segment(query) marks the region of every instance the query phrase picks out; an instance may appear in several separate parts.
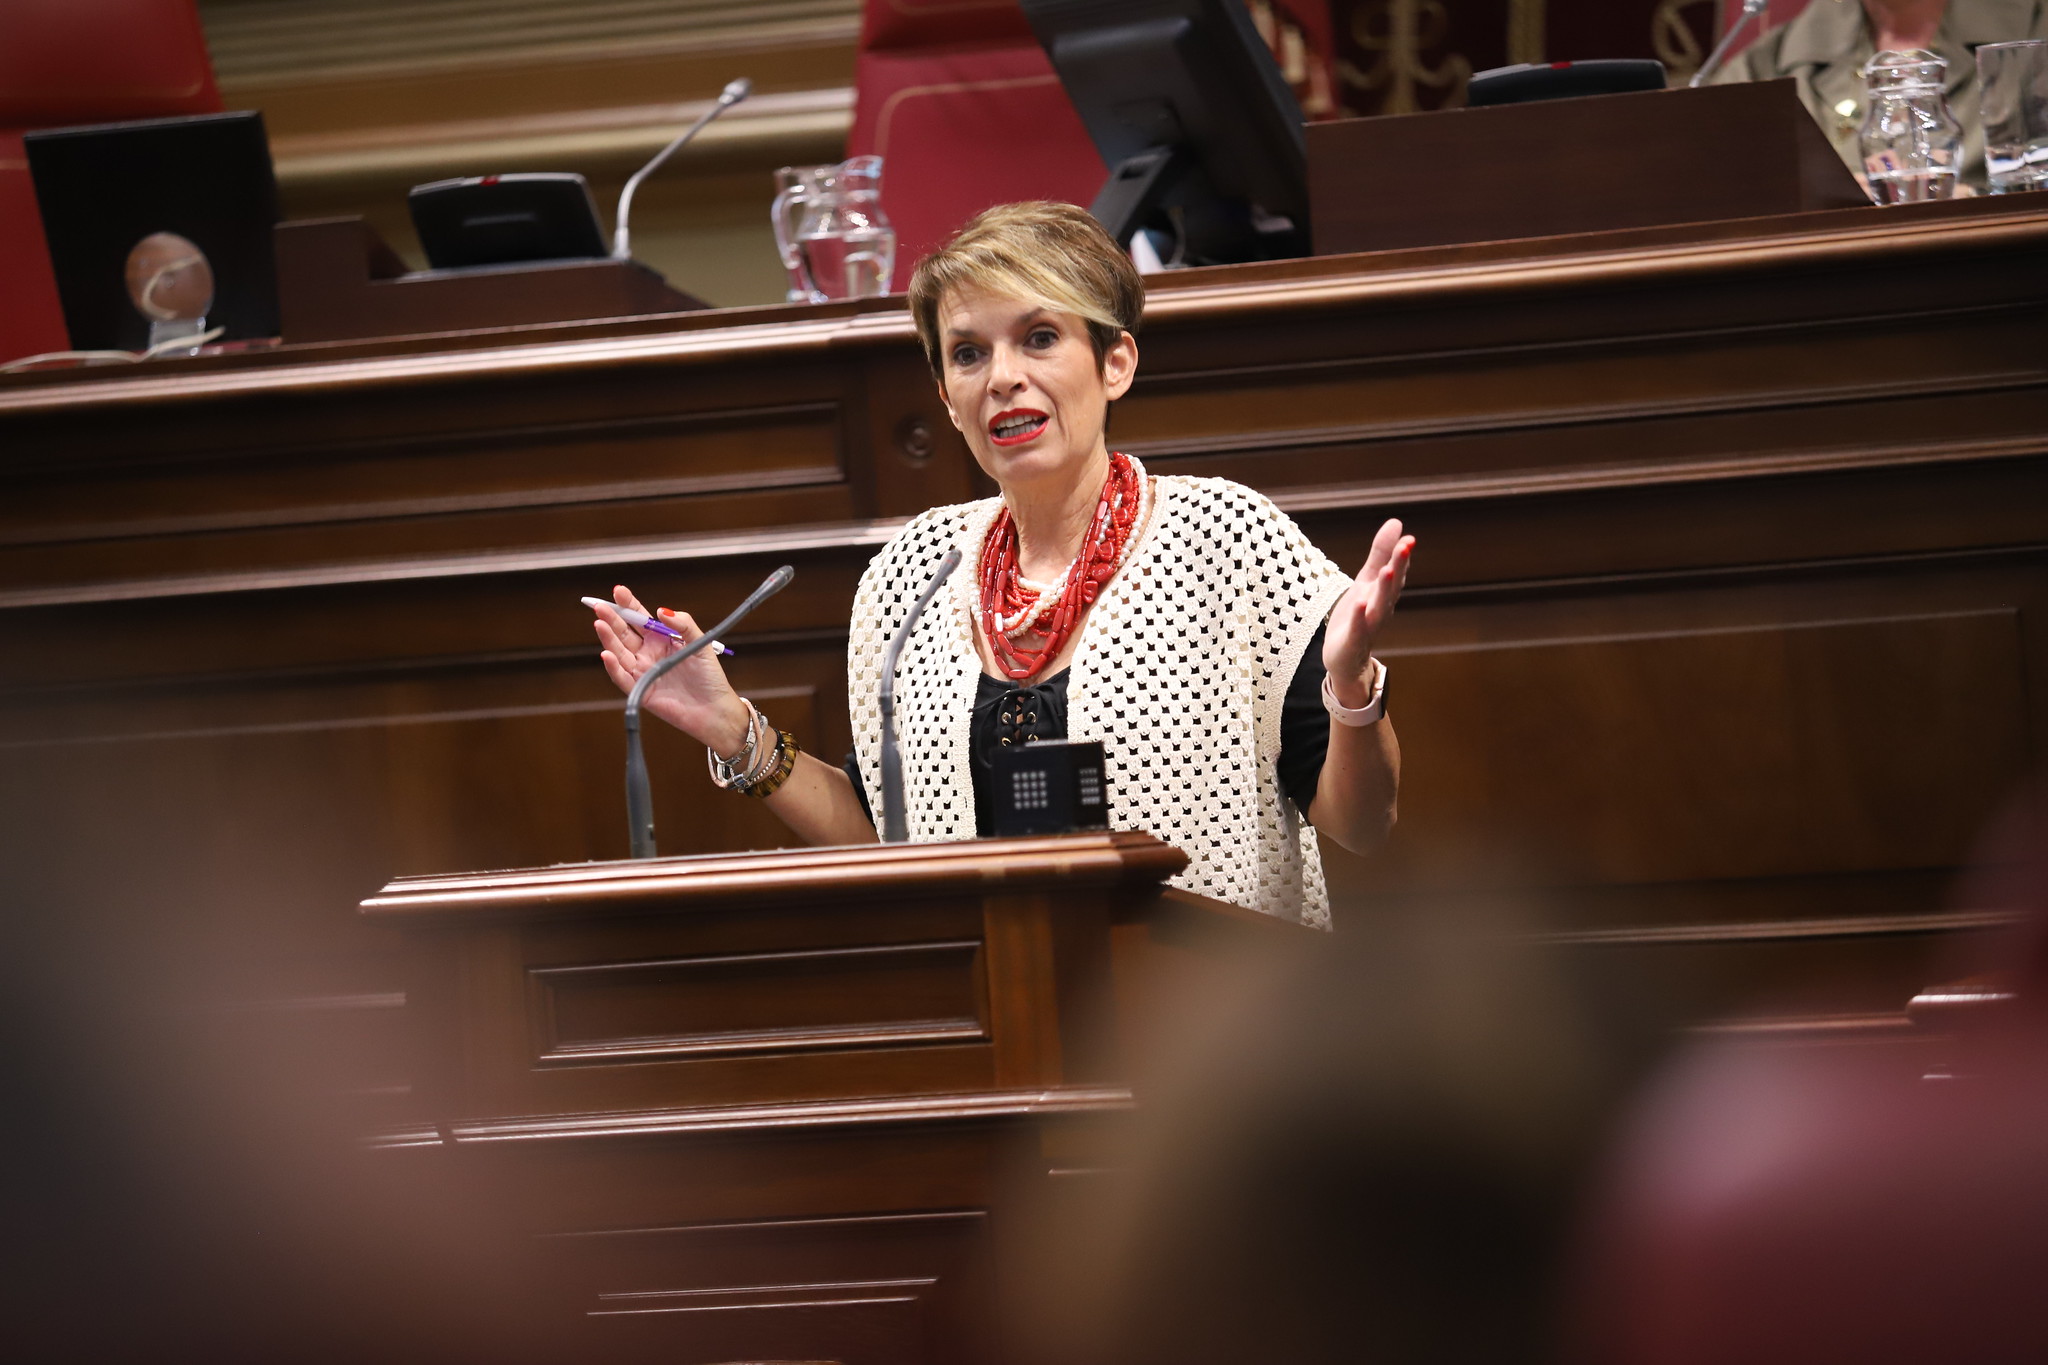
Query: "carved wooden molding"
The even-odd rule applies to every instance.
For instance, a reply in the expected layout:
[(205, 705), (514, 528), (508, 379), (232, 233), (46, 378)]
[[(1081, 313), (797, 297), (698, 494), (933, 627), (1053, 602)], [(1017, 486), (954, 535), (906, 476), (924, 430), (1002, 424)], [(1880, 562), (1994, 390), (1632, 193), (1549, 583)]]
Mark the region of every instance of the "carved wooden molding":
[(1765, 921), (1746, 923), (1674, 925), (1556, 931), (1535, 936), (1534, 941), (1547, 946), (1624, 946), (1758, 943), (1791, 940), (1862, 939), (1897, 936), (1966, 933), (2007, 928), (2024, 921), (2024, 913), (2005, 911), (1959, 911), (1921, 914)]
[[(990, 1042), (988, 1011), (978, 938), (847, 945), (780, 951), (700, 954), (651, 960), (599, 961), (528, 968), (529, 1014), (539, 1030), (535, 1066), (609, 1064), (708, 1057), (787, 1055), (806, 1052)], [(854, 973), (885, 977), (860, 995), (857, 1013), (842, 1001), (824, 1007), (810, 987)], [(751, 1006), (746, 1027), (718, 1017), (720, 1005), (730, 1010), (735, 997), (747, 997)]]
[(80, 605), (129, 597), (160, 599), (287, 589), (436, 580), (606, 566), (718, 561), (739, 557), (776, 556), (879, 548), (904, 524), (902, 517), (868, 521), (588, 543), (564, 548), (523, 549), (242, 572), (155, 576), (141, 579), (0, 591), (0, 610), (35, 606)]
[[(455, 1146), (603, 1138), (649, 1138), (757, 1134), (781, 1130), (823, 1130), (918, 1124), (1002, 1121), (1057, 1115), (1082, 1115), (1126, 1113), (1134, 1106), (1130, 1089), (1119, 1085), (1079, 1085), (938, 1095), (612, 1113), (450, 1124), (436, 1141)], [(426, 1138), (422, 1132), (405, 1129), (372, 1140), (376, 1146), (418, 1145)]]
[(1058, 887), (1152, 886), (1186, 867), (1187, 855), (1147, 833), (1117, 832), (961, 843), (882, 845), (576, 865), (552, 869), (397, 879), (359, 906), (372, 920), (472, 922), (498, 918), (533, 919), (590, 914), (594, 906), (625, 913), (647, 910), (667, 913), (755, 903), (788, 903), (803, 887), (820, 894), (844, 896), (856, 882), (862, 895), (895, 895), (914, 888), (926, 893), (951, 884), (978, 896), (997, 889), (1020, 893)]
[[(1278, 278), (1253, 269), (1197, 273), (1154, 291), (1147, 305), (1147, 331), (1289, 315), (1310, 316), (1343, 309), (1380, 310), (1482, 306), (1539, 290), (1601, 291), (1730, 279), (1749, 272), (1779, 277), (1835, 269), (1938, 269), (1940, 261), (1995, 251), (2039, 253), (2048, 243), (2048, 208), (1972, 217), (1886, 218), (1866, 209), (1819, 216), (1841, 224), (1830, 229), (1701, 242), (1550, 252), (1524, 247), (1507, 259), (1447, 262), (1403, 268), (1400, 253), (1386, 253), (1384, 268), (1358, 269), (1372, 258), (1336, 257), (1289, 263)], [(252, 365), (0, 385), (0, 424), (11, 415), (426, 384), (460, 379), (523, 378), (602, 368), (718, 363), (915, 346), (914, 326), (900, 301), (891, 299), (867, 311), (780, 309), (713, 311), (660, 323), (664, 330), (633, 335), (548, 340), (463, 351), (321, 359), (289, 351)], [(1657, 335), (1656, 319), (1645, 319), (1644, 333)]]

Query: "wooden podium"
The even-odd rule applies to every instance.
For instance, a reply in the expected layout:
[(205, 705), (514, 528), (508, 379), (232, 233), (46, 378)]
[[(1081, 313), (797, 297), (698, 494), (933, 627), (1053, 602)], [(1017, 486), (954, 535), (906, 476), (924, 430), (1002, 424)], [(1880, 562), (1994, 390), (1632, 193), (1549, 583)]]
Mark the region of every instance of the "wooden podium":
[(276, 229), (275, 244), (283, 340), (288, 344), (358, 341), (460, 333), (500, 328), (679, 314), (706, 309), (708, 304), (674, 289), (654, 270), (634, 260), (576, 259), (503, 266), (409, 272), (382, 237), (360, 217), (287, 222)]
[(1381, 251), (1643, 228), (1674, 227), (1868, 206), (1870, 201), (1801, 103), (1790, 79), (1352, 119), (1309, 125), (1306, 130), (1313, 240), (1318, 254)]
[(1072, 1190), (1091, 1132), (1131, 1107), (1119, 1042), (1139, 1026), (1146, 978), (1177, 955), (1312, 937), (1313, 932), (1161, 885), (1187, 858), (1145, 833), (1097, 833), (1041, 838), (839, 848), (610, 863), (396, 881), (360, 908), (404, 935), (412, 970), (407, 1007), (418, 1023), (420, 1127), (383, 1141), (454, 1165), (543, 1249), (529, 1301), (586, 1358), (727, 1361), (953, 1362), (993, 1357), (995, 1274), (1005, 1210)]

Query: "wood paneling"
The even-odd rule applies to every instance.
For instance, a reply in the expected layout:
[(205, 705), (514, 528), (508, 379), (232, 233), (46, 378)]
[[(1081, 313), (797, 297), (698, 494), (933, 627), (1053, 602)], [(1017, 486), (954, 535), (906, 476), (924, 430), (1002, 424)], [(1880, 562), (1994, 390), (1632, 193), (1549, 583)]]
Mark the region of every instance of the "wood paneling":
[[(1340, 563), (1356, 566), (1381, 516), (1401, 515), (1422, 538), (1410, 591), (1385, 641), (1407, 766), (1400, 827), (1371, 862), (1328, 850), (1340, 930), (1383, 916), (1515, 912), (1561, 950), (1622, 960), (1685, 1020), (1737, 1011), (1894, 1014), (1920, 985), (1965, 974), (2001, 908), (1951, 904), (1951, 881), (2006, 786), (2039, 765), (2048, 678), (2048, 212), (2013, 198), (1200, 271), (1156, 284), (1137, 389), (1117, 407), (1114, 435), (1162, 472), (1235, 477), (1274, 496)], [(388, 1041), (390, 1015), (417, 1005), (389, 946), (352, 909), (390, 877), (623, 856), (618, 710), (577, 596), (628, 582), (648, 600), (714, 615), (785, 561), (799, 576), (735, 637), (734, 681), (815, 753), (845, 752), (844, 629), (858, 572), (901, 518), (980, 489), (896, 303), (704, 315), (0, 381), (0, 844), (9, 876), (67, 887), (99, 944), (155, 989), (360, 1042), (361, 1121), (385, 1124), (421, 1070)], [(533, 1182), (545, 1231), (617, 1227), (614, 1180), (640, 1191), (644, 1228), (793, 1217), (843, 1194), (833, 1163), (855, 1163), (887, 1192), (833, 1210), (850, 1218), (973, 1208), (1009, 1160), (992, 1130), (1040, 1121), (1028, 1076), (1102, 1074), (1052, 1002), (1057, 1034), (1009, 1027), (1000, 1001), (965, 1009), (953, 948), (818, 992), (818, 1013), (757, 1020), (797, 1041), (880, 1027), (865, 1051), (705, 1038), (692, 1006), (654, 991), (778, 951), (735, 903), (667, 936), (621, 931), (599, 958), (563, 958), (546, 923), (508, 914), (492, 950), (521, 1000), (533, 970), (619, 971), (633, 991), (582, 996), (564, 1034), (508, 1049), (446, 1137)], [(787, 842), (765, 811), (712, 790), (690, 745), (660, 730), (649, 736), (663, 851), (712, 853)], [(905, 919), (900, 944), (980, 944), (980, 970), (1054, 983), (1067, 945), (1032, 928), (1025, 885), (1010, 925)], [(685, 1076), (722, 1116), (679, 1125), (644, 1117), (653, 1077)], [(832, 954), (837, 888), (818, 884), (798, 951)], [(934, 1078), (1001, 1096), (970, 1112), (922, 1107)], [(694, 1275), (590, 1291), (694, 1294), (736, 1286)], [(972, 1019), (997, 1041), (905, 1038), (926, 1022)], [(608, 1175), (587, 1187), (562, 1152), (603, 1143)], [(912, 1157), (852, 1135), (946, 1130)], [(767, 1152), (747, 1144), (768, 1131), (836, 1135)], [(928, 1310), (873, 1308), (886, 1338)], [(794, 1111), (792, 1095), (833, 1083), (843, 1100)], [(581, 1106), (581, 1127), (507, 1117)], [(598, 1054), (533, 1065), (556, 1045)], [(819, 1284), (864, 1278), (821, 1262)]]
[(536, 1061), (546, 1064), (622, 1058), (655, 1059), (738, 1053), (775, 1054), (855, 1047), (898, 1047), (988, 1040), (977, 939), (881, 945), (533, 968), (528, 976), (540, 998), (533, 1012), (547, 1022)]
[(581, 542), (850, 520), (874, 510), (850, 463), (864, 412), (846, 377), (814, 364), (743, 382), (713, 372), (610, 393), (583, 418), (564, 421), (544, 381), (475, 384), (460, 410), (366, 412), (344, 395), (268, 395), (235, 405), (247, 422), (240, 439), (223, 441), (202, 422), (165, 437), (158, 414), (135, 413), (100, 451), (41, 461), (23, 451), (19, 492), (0, 516), (0, 572), (16, 593), (158, 574), (257, 569), (544, 545), (565, 536)]
[(974, 1351), (965, 1321), (989, 1313), (988, 1263), (991, 1252), (987, 1213), (975, 1211), (833, 1219), (798, 1219), (649, 1229), (553, 1240), (564, 1261), (596, 1288), (585, 1297), (596, 1343), (611, 1359), (713, 1362), (753, 1358), (885, 1363), (954, 1360), (963, 1345)]
[[(1081, 1040), (1119, 1010), (1114, 965), (1174, 929), (1223, 955), (1279, 935), (1320, 950), (1322, 934), (1159, 886), (1187, 857), (1147, 834), (1094, 832), (1042, 838), (793, 850), (397, 880), (363, 904), (365, 917), (406, 941), (422, 1058), (418, 1150), (439, 1150), (559, 1262), (540, 1282), (578, 1347), (697, 1360), (782, 1353), (807, 1358), (956, 1361), (996, 1355), (992, 1228), (1032, 1204), (1047, 1175), (1038, 1130), (1069, 1115), (1125, 1116), (1131, 1104), (1129, 1059)], [(665, 1156), (674, 1168), (640, 1183)], [(706, 1313), (732, 1330), (694, 1325)], [(581, 1221), (560, 1222), (565, 1199)]]
[[(1116, 436), (1160, 471), (1238, 477), (1276, 496), (1340, 561), (1356, 562), (1379, 515), (1398, 511), (1424, 536), (1416, 579), (1392, 637), (1410, 776), (1397, 845), (1368, 873), (1339, 858), (1341, 884), (1382, 900), (1476, 885), (1541, 887), (1569, 922), (1616, 922), (1693, 887), (1687, 920), (1788, 913), (1795, 879), (1928, 908), (1996, 791), (2031, 764), (2042, 638), (2033, 613), (2048, 522), (2042, 491), (2047, 214), (2006, 204), (1933, 206), (1193, 272), (1155, 288), (1139, 385), (1116, 413)], [(285, 843), (277, 772), (309, 775), (292, 827), (351, 832), (305, 860), (357, 869), (306, 894), (343, 908), (386, 873), (614, 855), (619, 850), (610, 707), (575, 597), (623, 580), (670, 606), (716, 608), (786, 559), (799, 579), (748, 625), (735, 674), (820, 753), (843, 751), (843, 617), (856, 573), (896, 518), (978, 487), (901, 316), (886, 307), (763, 310), (470, 338), (447, 351), (322, 348), (166, 370), (0, 382), (0, 683), (10, 689), (4, 737), (48, 773), (124, 738), (164, 805), (240, 811)], [(677, 851), (777, 844), (774, 822), (703, 787), (682, 745), (658, 751), (660, 832)], [(76, 648), (81, 614), (121, 622)]]
[[(2024, 775), (2027, 732), (2016, 613), (2009, 611), (1683, 629), (1654, 603), (1641, 603), (1640, 632), (1394, 650), (1406, 688), (1428, 699), (1401, 733), (1412, 772), (1402, 803), (1417, 835), (1398, 844), (1385, 873), (1401, 881), (1454, 887), (1500, 871), (1472, 861), (1478, 849), (1550, 883), (1674, 882), (1950, 866), (1961, 860), (1996, 797)], [(1445, 802), (1459, 809), (1456, 822), (1438, 813)], [(1439, 844), (1428, 831), (1456, 834)]]
[[(568, 430), (523, 425), (423, 442), (319, 442), (274, 452), (288, 462), (254, 469), (224, 461), (128, 471), (85, 507), (54, 479), (40, 488), (26, 487), (8, 510), (5, 543), (25, 545), (222, 532), (261, 526), (287, 527), (498, 511), (506, 508), (672, 500), (762, 489), (843, 483), (837, 415), (830, 403), (752, 412), (715, 412), (671, 419), (619, 420)], [(339, 504), (318, 476), (346, 464), (357, 500)], [(747, 440), (753, 464), (742, 473), (723, 466), (722, 449), (739, 433)]]
[(1094, 1079), (1068, 1068), (1065, 1036), (1086, 1024), (1090, 1000), (1111, 994), (1108, 909), (1184, 866), (1186, 856), (1140, 834), (846, 849), (578, 865), (541, 871), (400, 880), (364, 903), (365, 914), (417, 943), (411, 996), (423, 1016), (422, 1047), (443, 1061), (425, 1113), (439, 1124), (530, 1119), (551, 1124), (631, 1111), (691, 1124), (738, 1106), (784, 1105), (821, 1123), (847, 1105), (1023, 1091)]
[[(1313, 240), (1325, 252), (1370, 251), (1429, 244), (1541, 236), (1625, 226), (1702, 222), (1865, 205), (1868, 198), (1807, 113), (1792, 82), (1779, 81), (1629, 93), (1312, 124), (1306, 129)], [(1729, 145), (1742, 146), (1741, 173), (1718, 177), (1710, 169)], [(1438, 168), (1454, 162), (1461, 174), (1444, 178)]]

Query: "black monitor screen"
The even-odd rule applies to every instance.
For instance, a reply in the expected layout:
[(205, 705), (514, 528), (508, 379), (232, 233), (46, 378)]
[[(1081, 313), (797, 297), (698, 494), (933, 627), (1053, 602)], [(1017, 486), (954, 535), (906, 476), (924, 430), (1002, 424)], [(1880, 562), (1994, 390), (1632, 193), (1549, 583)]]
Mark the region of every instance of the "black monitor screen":
[(273, 236), (280, 213), (262, 116), (252, 111), (28, 132), (24, 140), (71, 344), (78, 349), (142, 350), (151, 325), (130, 300), (126, 275), (128, 256), (142, 239), (158, 233), (174, 233), (200, 248), (213, 272), (214, 294), (206, 319), (229, 340), (274, 337), (279, 334)]
[(1024, 10), (1111, 173), (1094, 211), (1125, 242), (1136, 228), (1166, 221), (1199, 261), (1306, 254), (1308, 216), (1305, 140), (1299, 106), (1239, 0), (1024, 0)]

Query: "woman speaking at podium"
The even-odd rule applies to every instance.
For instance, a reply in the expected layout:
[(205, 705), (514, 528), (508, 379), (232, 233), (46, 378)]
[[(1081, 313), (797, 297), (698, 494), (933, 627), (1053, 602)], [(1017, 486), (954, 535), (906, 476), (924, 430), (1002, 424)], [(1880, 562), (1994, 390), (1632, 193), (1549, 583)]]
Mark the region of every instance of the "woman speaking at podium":
[[(1385, 707), (1387, 671), (1371, 651), (1403, 588), (1415, 540), (1388, 520), (1353, 580), (1262, 495), (1227, 480), (1153, 475), (1106, 443), (1107, 409), (1134, 381), (1145, 286), (1129, 259), (1086, 211), (1059, 203), (1019, 203), (986, 210), (914, 271), (909, 306), (950, 416), (1002, 496), (918, 515), (876, 556), (859, 585), (850, 630), (849, 675), (855, 750), (842, 767), (800, 753), (733, 690), (709, 649), (664, 676), (644, 705), (707, 746), (714, 782), (759, 797), (809, 843), (874, 842), (867, 793), (879, 792), (878, 682), (885, 647), (946, 551), (959, 546), (964, 560), (915, 627), (897, 674), (897, 713), (911, 839), (952, 840), (990, 831), (992, 756), (1004, 745), (1060, 738), (1101, 740), (1107, 753), (1112, 827), (1150, 830), (1191, 857), (1177, 885), (1262, 912), (1327, 926), (1328, 908), (1315, 830), (1356, 851), (1376, 846), (1394, 821), (1400, 753)], [(598, 608), (603, 666), (623, 690), (674, 645)], [(700, 632), (687, 614), (661, 617), (687, 640)], [(643, 610), (623, 586), (617, 605)]]

